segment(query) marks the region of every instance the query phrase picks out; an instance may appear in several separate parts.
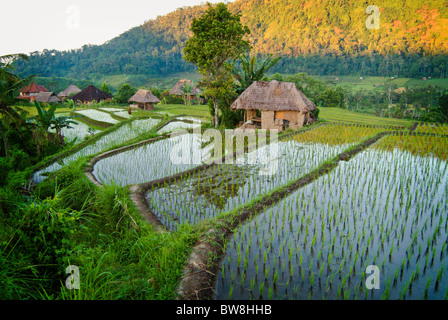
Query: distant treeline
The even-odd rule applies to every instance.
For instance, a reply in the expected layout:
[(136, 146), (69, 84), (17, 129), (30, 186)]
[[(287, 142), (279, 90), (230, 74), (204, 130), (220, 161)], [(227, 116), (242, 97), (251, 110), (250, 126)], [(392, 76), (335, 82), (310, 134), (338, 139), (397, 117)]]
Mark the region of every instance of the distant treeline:
[[(367, 30), (366, 25), (366, 8), (369, 3), (363, 0), (274, 0), (267, 1), (255, 0), (237, 0), (227, 5), (231, 11), (240, 13), (242, 23), (248, 26), (251, 32), (249, 37), (252, 47), (251, 53), (261, 57), (270, 54), (283, 57), (272, 71), (291, 74), (302, 72), (318, 75), (360, 75), (414, 77), (448, 77), (448, 35), (446, 24), (448, 17), (448, 0), (421, 1), (417, 0), (376, 0), (375, 4), (381, 12), (379, 29)], [(191, 35), (190, 28), (192, 20), (204, 13), (205, 5), (182, 8), (133, 28), (102, 45), (86, 45), (79, 49), (64, 52), (48, 50), (31, 54), (30, 62), (17, 61), (16, 65), (19, 75), (39, 74), (46, 77), (53, 76), (83, 79), (89, 79), (89, 75), (129, 74), (156, 77), (182, 72), (195, 72), (195, 66), (184, 61), (182, 53), (185, 44)]]
[[(16, 69), (21, 76), (36, 74), (45, 77), (63, 77), (79, 79), (90, 79), (96, 75), (111, 75), (115, 74), (144, 75), (148, 77), (159, 77), (181, 72), (196, 72), (196, 66), (184, 61), (181, 53), (173, 53), (166, 56), (153, 56), (149, 54), (129, 55), (112, 55), (102, 59), (95, 58), (102, 55), (103, 48), (99, 46), (90, 46), (78, 51), (63, 52), (55, 51), (46, 51), (40, 54), (31, 55), (28, 62), (16, 62)], [(281, 60), (270, 70), (273, 72), (291, 74), (302, 72), (318, 75), (327, 75), (392, 76), (419, 78), (423, 77), (444, 78), (448, 77), (448, 55), (425, 56), (415, 55), (378, 55), (364, 56), (308, 55), (296, 57), (283, 56)]]

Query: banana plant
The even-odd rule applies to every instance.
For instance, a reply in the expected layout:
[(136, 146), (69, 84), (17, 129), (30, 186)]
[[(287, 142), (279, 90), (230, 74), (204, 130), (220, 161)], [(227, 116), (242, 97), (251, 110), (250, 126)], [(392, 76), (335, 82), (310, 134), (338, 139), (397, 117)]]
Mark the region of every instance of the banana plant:
[(47, 138), (47, 140), (50, 136), (49, 129), (54, 129), (62, 144), (63, 141), (62, 130), (64, 128), (73, 128), (69, 125), (73, 124), (77, 124), (75, 121), (71, 120), (71, 117), (64, 116), (56, 117), (55, 113), (57, 106), (56, 104), (52, 105), (47, 111), (36, 101), (34, 101), (34, 105), (37, 111), (38, 116), (34, 117), (28, 119), (28, 121), (34, 123)]
[(238, 81), (239, 85), (237, 89), (237, 93), (241, 93), (245, 90), (255, 81), (261, 81), (264, 77), (268, 70), (272, 68), (282, 57), (273, 58), (273, 55), (271, 54), (262, 60), (258, 61), (256, 56), (250, 58), (249, 54), (244, 55), (238, 60), (239, 64), (234, 64), (232, 71), (234, 78)]

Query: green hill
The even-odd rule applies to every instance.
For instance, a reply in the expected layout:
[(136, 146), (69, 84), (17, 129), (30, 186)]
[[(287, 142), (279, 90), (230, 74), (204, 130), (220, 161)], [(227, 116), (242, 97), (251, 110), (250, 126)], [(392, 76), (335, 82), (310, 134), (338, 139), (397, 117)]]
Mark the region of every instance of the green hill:
[[(380, 10), (380, 28), (369, 30), (366, 26), (367, 14), (366, 9), (370, 2), (363, 0), (238, 0), (228, 5), (231, 11), (241, 13), (242, 21), (251, 31), (252, 52), (259, 55), (274, 54), (284, 57), (272, 71), (286, 73), (304, 72), (321, 75), (356, 75), (418, 77), (429, 76), (443, 78), (447, 76), (448, 48), (448, 0), (421, 1), (417, 0), (376, 0), (375, 4)], [(77, 50), (66, 51), (46, 50), (32, 55), (28, 63), (18, 62), (16, 66), (18, 73), (89, 79), (93, 75), (131, 74), (158, 77), (174, 73), (195, 72), (195, 67), (182, 59), (182, 49), (190, 34), (189, 30), (192, 19), (200, 16), (205, 9), (203, 5), (179, 9), (169, 14), (147, 22), (124, 33), (102, 45), (96, 46), (87, 45)]]

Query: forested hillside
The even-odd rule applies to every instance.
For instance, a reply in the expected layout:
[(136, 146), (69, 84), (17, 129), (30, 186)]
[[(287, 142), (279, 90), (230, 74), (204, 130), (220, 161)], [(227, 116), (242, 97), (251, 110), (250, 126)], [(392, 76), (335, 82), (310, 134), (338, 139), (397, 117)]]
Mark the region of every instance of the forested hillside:
[[(252, 53), (262, 55), (272, 53), (284, 57), (271, 71), (289, 73), (303, 72), (322, 75), (347, 75), (351, 74), (384, 76), (393, 75), (408, 77), (447, 77), (448, 65), (448, 0), (421, 1), (417, 0), (376, 0), (374, 4), (380, 8), (380, 29), (366, 29), (366, 21), (369, 16), (365, 10), (372, 2), (361, 0), (238, 0), (229, 4), (230, 11), (241, 13), (243, 22), (251, 31), (250, 39), (253, 46)], [(201, 15), (205, 6), (194, 6), (180, 9), (134, 28), (100, 46), (87, 45), (77, 50), (63, 52), (51, 50), (33, 54), (28, 63), (18, 62), (16, 67), (20, 74), (40, 74), (44, 76), (54, 76), (80, 78), (89, 78), (89, 74), (141, 74), (157, 76), (180, 72), (194, 72), (196, 68), (182, 59), (182, 49), (190, 34), (189, 29), (192, 19)]]

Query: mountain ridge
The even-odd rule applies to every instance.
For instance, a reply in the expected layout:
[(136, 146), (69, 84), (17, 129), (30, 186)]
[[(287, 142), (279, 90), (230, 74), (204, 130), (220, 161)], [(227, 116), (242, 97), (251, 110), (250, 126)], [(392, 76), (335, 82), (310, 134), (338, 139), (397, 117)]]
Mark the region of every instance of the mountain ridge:
[[(318, 74), (342, 74), (355, 71), (371, 75), (383, 75), (388, 72), (411, 76), (430, 75), (443, 77), (447, 76), (448, 34), (448, 0), (434, 0), (427, 2), (412, 0), (375, 0), (380, 12), (380, 29), (366, 29), (366, 21), (370, 15), (365, 12), (371, 1), (357, 0), (238, 0), (228, 4), (230, 11), (241, 14), (241, 20), (251, 31), (249, 38), (253, 46), (252, 54), (263, 56), (269, 54), (279, 55), (285, 57), (272, 71), (285, 73), (302, 71)], [(181, 8), (131, 29), (101, 45), (95, 46), (85, 45), (82, 49), (67, 51), (47, 50), (42, 53), (31, 55), (29, 63), (18, 62), (16, 66), (20, 74), (39, 74), (43, 76), (88, 77), (89, 73), (106, 74), (130, 74), (163, 75), (178, 72), (194, 72), (196, 67), (182, 60), (182, 47), (191, 34), (189, 28), (193, 18), (199, 17), (206, 9), (205, 5)]]

